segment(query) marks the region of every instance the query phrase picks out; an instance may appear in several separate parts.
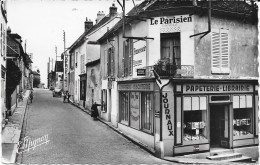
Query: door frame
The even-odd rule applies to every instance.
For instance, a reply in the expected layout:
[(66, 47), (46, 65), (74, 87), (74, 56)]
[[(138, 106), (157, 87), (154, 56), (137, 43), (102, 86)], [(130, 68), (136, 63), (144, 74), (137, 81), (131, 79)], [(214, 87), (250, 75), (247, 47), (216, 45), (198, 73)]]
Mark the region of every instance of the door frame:
[[(233, 148), (233, 124), (232, 126), (233, 120), (233, 115), (232, 102), (220, 102), (216, 103), (209, 103), (209, 108), (208, 119), (211, 120), (210, 116), (211, 114), (211, 106), (218, 105), (223, 105), (223, 107), (227, 107), (228, 109), (228, 139), (228, 143), (227, 147), (223, 147), (226, 148)], [(208, 127), (209, 133), (209, 144), (211, 143), (210, 140), (211, 142), (210, 136), (211, 132), (211, 128), (210, 121), (208, 122), (209, 124), (209, 129)], [(225, 114), (225, 111), (224, 112)]]

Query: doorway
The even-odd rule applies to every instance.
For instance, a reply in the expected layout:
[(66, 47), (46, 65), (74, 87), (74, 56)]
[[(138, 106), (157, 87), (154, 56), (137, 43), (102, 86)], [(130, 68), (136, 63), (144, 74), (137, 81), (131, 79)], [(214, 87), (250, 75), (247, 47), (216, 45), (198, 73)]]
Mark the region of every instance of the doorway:
[(221, 104), (220, 105), (216, 104), (214, 104), (210, 106), (210, 146), (213, 147), (220, 147), (229, 148), (230, 144), (229, 146), (229, 105), (225, 105)]

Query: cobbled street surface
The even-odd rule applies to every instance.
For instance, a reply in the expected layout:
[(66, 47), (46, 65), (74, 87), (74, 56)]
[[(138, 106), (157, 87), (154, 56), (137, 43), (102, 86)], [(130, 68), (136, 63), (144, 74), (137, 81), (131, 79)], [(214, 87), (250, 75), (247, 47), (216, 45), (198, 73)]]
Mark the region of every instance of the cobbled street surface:
[(117, 133), (111, 129), (111, 128), (99, 121), (93, 121), (90, 116), (76, 107), (70, 104), (62, 102), (62, 98), (56, 97), (52, 97), (51, 91), (42, 89), (34, 89), (34, 98), (33, 103), (29, 105), (25, 119), (22, 137), (30, 138), (33, 140), (48, 135), (49, 143), (38, 146), (33, 149), (24, 152), (18, 156), (17, 161), (23, 164), (53, 164), (51, 163), (60, 164), (172, 164), (172, 162), (165, 161), (157, 158)]

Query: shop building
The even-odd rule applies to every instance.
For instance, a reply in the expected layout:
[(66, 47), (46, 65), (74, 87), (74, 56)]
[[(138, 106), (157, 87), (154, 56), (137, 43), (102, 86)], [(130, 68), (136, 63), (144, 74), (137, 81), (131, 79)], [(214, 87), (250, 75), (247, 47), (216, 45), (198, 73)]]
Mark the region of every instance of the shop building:
[(241, 1), (231, 2), (214, 1), (210, 2), (202, 1), (181, 2), (171, 1), (167, 2), (155, 1), (145, 1), (131, 10), (127, 15), (128, 17), (118, 23), (102, 37), (98, 41), (101, 45), (101, 57), (102, 93), (107, 103), (107, 111), (101, 112), (101, 117), (109, 121), (123, 132), (140, 142), (159, 157), (182, 155), (209, 151), (213, 148), (218, 147), (231, 149), (249, 146), (258, 146), (258, 76), (257, 23), (257, 16), (254, 4), (249, 4)]

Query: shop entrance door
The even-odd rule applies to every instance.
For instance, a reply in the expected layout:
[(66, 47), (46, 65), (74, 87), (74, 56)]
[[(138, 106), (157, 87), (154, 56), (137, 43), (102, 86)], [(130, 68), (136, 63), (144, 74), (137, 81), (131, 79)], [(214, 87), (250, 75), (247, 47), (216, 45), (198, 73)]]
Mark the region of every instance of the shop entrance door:
[(215, 104), (210, 106), (210, 146), (213, 147), (220, 147), (229, 148), (229, 119), (229, 105), (219, 105)]

